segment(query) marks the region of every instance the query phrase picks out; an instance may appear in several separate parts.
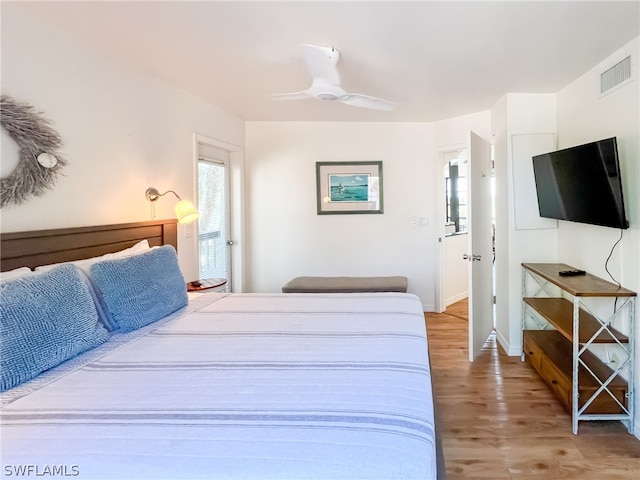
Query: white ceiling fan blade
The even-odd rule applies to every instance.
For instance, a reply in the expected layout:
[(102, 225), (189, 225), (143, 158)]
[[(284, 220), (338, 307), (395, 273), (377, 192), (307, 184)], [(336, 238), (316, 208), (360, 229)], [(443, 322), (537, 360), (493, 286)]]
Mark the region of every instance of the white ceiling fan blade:
[(304, 91), (290, 93), (278, 94), (273, 94), (269, 96), (275, 100), (298, 100), (311, 98), (307, 90)]
[(340, 98), (340, 101), (344, 103), (352, 106), (386, 111), (390, 111), (394, 109), (396, 105), (394, 102), (374, 97), (358, 94), (347, 94)]
[(309, 71), (314, 80), (321, 79), (326, 83), (337, 85), (340, 83), (339, 75), (336, 67), (339, 57), (339, 52), (332, 47), (323, 47), (307, 44), (303, 44), (305, 55), (306, 64)]

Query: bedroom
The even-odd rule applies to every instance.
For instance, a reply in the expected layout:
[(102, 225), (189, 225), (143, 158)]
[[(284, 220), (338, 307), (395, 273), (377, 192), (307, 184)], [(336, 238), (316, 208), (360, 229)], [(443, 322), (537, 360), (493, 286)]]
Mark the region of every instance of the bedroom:
[[(520, 261), (525, 260), (563, 260), (605, 277), (603, 262), (618, 234), (597, 227), (563, 224), (555, 232), (524, 232), (513, 229), (508, 146), (510, 135), (555, 131), (559, 148), (613, 135), (623, 138), (626, 200), (631, 225), (614, 259), (615, 271), (628, 289), (640, 290), (640, 242), (638, 230), (640, 211), (638, 157), (638, 88), (626, 87), (600, 101), (588, 89), (603, 67), (629, 53), (638, 58), (638, 37), (616, 47), (554, 93), (500, 93), (499, 101), (488, 107), (466, 111), (452, 118), (420, 122), (272, 122), (244, 121), (113, 56), (105, 48), (93, 46), (32, 13), (2, 2), (2, 91), (32, 103), (54, 121), (65, 142), (64, 151), (70, 162), (54, 190), (19, 207), (2, 209), (2, 232), (150, 220), (150, 207), (143, 195), (145, 188), (173, 189), (185, 197), (194, 197), (192, 141), (194, 131), (238, 147), (244, 152), (244, 195), (235, 206), (244, 211), (243, 228), (236, 240), (244, 253), (235, 263), (235, 291), (276, 291), (291, 277), (303, 274), (342, 274), (346, 271), (329, 271), (329, 259), (360, 275), (394, 274), (402, 270), (427, 311), (436, 310), (437, 211), (434, 202), (434, 151), (441, 146), (464, 144), (468, 128), (495, 141), (497, 193), (506, 199), (497, 216), (498, 243), (497, 328), (503, 346), (512, 355), (520, 351), (519, 324)], [(315, 216), (314, 161), (378, 159), (385, 160), (385, 214), (374, 218), (339, 216), (328, 219)], [(196, 251), (180, 229), (180, 261), (186, 278), (197, 278), (193, 263)], [(292, 193), (305, 201), (293, 202), (273, 183), (286, 172), (300, 186)], [(171, 201), (157, 205), (157, 218), (172, 217)], [(429, 218), (426, 228), (412, 228), (411, 217)], [(330, 232), (343, 232), (338, 238)]]

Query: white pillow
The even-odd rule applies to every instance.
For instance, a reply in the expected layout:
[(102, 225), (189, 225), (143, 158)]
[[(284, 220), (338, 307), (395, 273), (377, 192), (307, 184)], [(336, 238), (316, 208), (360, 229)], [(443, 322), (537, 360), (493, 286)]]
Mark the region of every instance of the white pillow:
[(4, 272), (0, 272), (0, 282), (9, 281), (7, 280), (12, 280), (28, 275), (35, 273), (28, 267), (21, 267), (16, 269)]
[(117, 252), (105, 254), (99, 257), (94, 257), (92, 262), (101, 261), (110, 259), (127, 257), (139, 254), (148, 251), (150, 247), (147, 239), (144, 239), (133, 246), (123, 250)]
[[(133, 246), (117, 252), (102, 255), (102, 256), (62, 263), (71, 263), (82, 269), (88, 269), (88, 267), (97, 262), (117, 258), (122, 258), (131, 256), (146, 252), (150, 249), (150, 247), (147, 239), (144, 239)], [(37, 266), (34, 271), (40, 272), (44, 272), (61, 265), (61, 263)]]

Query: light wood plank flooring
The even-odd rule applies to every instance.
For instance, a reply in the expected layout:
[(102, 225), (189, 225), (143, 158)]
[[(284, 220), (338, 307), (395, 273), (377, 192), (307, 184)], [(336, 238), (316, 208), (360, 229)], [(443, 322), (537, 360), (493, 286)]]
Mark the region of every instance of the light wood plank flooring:
[(441, 433), (447, 473), (450, 480), (463, 479), (523, 479), (640, 480), (640, 441), (629, 433), (620, 422), (580, 422), (578, 436), (571, 433), (571, 419), (530, 366), (522, 363), (519, 357), (508, 357), (491, 336), (475, 363), (468, 362), (467, 305), (465, 301), (451, 306), (444, 314), (425, 313), (429, 340), (438, 418)]

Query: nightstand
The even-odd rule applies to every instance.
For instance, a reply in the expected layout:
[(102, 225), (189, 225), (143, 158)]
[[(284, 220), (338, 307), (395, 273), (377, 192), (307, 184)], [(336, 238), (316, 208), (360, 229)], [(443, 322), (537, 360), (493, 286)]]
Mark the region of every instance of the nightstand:
[(227, 279), (223, 278), (209, 278), (203, 279), (187, 283), (187, 292), (194, 292), (201, 291), (223, 287), (227, 283)]

